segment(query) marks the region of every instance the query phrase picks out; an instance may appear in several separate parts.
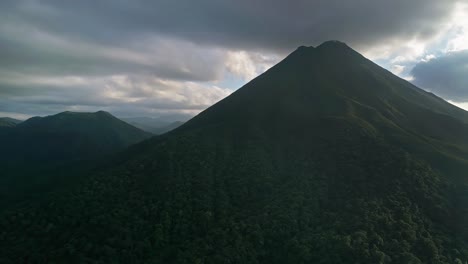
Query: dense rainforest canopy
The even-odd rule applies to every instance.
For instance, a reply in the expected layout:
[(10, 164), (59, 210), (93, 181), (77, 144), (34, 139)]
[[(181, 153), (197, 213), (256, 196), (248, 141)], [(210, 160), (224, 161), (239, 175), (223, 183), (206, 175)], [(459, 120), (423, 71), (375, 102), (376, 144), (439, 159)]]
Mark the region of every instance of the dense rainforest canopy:
[(343, 43), (332, 41), (316, 47), (300, 47), (284, 60), (237, 91), (173, 131), (132, 146), (97, 169), (84, 171), (80, 183), (57, 192), (38, 204), (21, 206), (4, 212), (0, 218), (0, 263), (347, 263), (466, 263), (468, 259), (468, 179), (465, 172), (468, 168), (468, 113), (416, 87), (374, 64)]

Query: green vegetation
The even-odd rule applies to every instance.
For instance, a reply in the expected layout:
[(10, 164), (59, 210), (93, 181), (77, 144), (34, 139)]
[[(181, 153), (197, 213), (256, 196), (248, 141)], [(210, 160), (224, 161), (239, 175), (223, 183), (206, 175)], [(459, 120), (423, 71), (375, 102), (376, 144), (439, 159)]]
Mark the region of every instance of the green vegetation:
[(468, 114), (436, 97), (417, 88), (375, 65), (342, 43), (328, 42), (316, 48), (301, 47), (283, 61), (236, 92), (173, 131), (133, 146), (93, 172), (84, 173), (85, 179), (69, 191), (56, 194), (46, 201), (4, 212), (0, 220), (0, 263), (7, 263), (358, 263), (466, 263), (468, 259), (468, 180), (463, 172), (468, 170)]
[(150, 134), (136, 128), (114, 117), (108, 113), (100, 111), (95, 113), (80, 113), (66, 112), (51, 116), (31, 118), (13, 127), (0, 127), (0, 158), (1, 162), (0, 189), (0, 211), (13, 205), (17, 202), (27, 200), (33, 200), (52, 190), (61, 189), (65, 186), (75, 182), (75, 178), (80, 178), (80, 174), (94, 166), (100, 158), (110, 155), (130, 145), (148, 138)]
[(179, 117), (173, 116), (175, 117), (157, 118), (141, 117), (127, 118), (123, 118), (124, 121), (134, 126), (143, 130), (151, 133), (155, 135), (160, 135), (170, 131), (178, 127), (185, 122), (179, 121), (169, 121), (175, 118), (183, 118)]

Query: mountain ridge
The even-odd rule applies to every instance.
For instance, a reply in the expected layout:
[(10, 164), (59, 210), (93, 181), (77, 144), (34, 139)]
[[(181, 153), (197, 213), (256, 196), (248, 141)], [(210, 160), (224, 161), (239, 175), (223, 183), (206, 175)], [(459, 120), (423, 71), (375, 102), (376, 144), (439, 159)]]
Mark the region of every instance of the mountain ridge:
[[(93, 113), (89, 112), (76, 112), (66, 111), (57, 114), (43, 117), (33, 117), (23, 122), (17, 126), (18, 129), (25, 130), (46, 131), (81, 133), (89, 137), (101, 136), (105, 138), (104, 134), (114, 134), (115, 140), (111, 143), (119, 147), (125, 147), (140, 141), (143, 135), (147, 138), (151, 136), (150, 134), (128, 124), (109, 113), (104, 111), (98, 111)], [(125, 135), (120, 131), (125, 131)]]
[(0, 117), (0, 127), (13, 127), (22, 122), (22, 120), (20, 120), (8, 117)]
[(130, 125), (103, 111), (91, 113), (70, 112), (68, 111), (45, 117), (33, 117), (20, 123), (14, 127), (0, 128), (0, 156), (2, 172), (0, 179), (0, 197), (2, 197), (0, 204), (0, 211), (6, 206), (13, 205), (22, 200), (34, 200), (54, 190), (59, 190), (70, 182), (76, 182), (87, 169), (91, 168), (103, 158), (107, 156), (113, 155), (131, 145), (149, 138), (151, 134)]
[(468, 170), (468, 138), (467, 113), (397, 77), (341, 43), (328, 42), (316, 48), (299, 48), (279, 63), (238, 90), (174, 130), (132, 146), (114, 162), (96, 172), (72, 193), (66, 193), (47, 204), (7, 215), (0, 224), (9, 247), (0, 248), (0, 256), (13, 261), (51, 259), (60, 262), (80, 260), (156, 263), (460, 263), (468, 261), (468, 211), (464, 209), (468, 201), (468, 181), (463, 172)]

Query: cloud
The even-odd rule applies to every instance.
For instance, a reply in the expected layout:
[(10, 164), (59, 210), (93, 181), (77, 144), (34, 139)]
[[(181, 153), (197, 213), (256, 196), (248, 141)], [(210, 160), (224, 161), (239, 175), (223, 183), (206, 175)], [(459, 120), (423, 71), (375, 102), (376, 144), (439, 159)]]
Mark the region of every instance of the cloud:
[(300, 0), (287, 2), (279, 0), (268, 1), (254, 0), (223, 1), (209, 0), (193, 1), (189, 0), (173, 1), (166, 0), (158, 1), (123, 1), (103, 0), (98, 2), (89, 0), (75, 1), (64, 1), (60, 0), (32, 1), (7, 1), (5, 11), (11, 13), (12, 8), (21, 20), (63, 35), (79, 36), (105, 43), (114, 43), (124, 38), (128, 40), (143, 35), (152, 34), (176, 37), (198, 43), (241, 49), (282, 49), (288, 51), (302, 44), (316, 45), (325, 40), (337, 38), (355, 45), (368, 45), (395, 38), (408, 38), (414, 36), (424, 38), (436, 33), (440, 24), (451, 12), (456, 1), (416, 0), (373, 1), (365, 0), (346, 1), (340, 0), (326, 0), (310, 1)]
[(404, 71), (406, 67), (401, 65), (394, 65), (391, 69), (391, 70), (395, 75), (399, 75), (400, 74)]
[(257, 52), (251, 53), (244, 51), (229, 51), (225, 62), (225, 66), (228, 72), (229, 72), (244, 79), (245, 81), (249, 81), (255, 77), (262, 73), (275, 64), (280, 60), (277, 56), (268, 56)]
[(0, 2), (0, 111), (27, 114), (48, 114), (65, 110), (93, 110), (103, 109), (128, 115), (155, 114), (165, 112), (196, 113), (231, 93), (235, 88), (258, 75), (277, 62), (285, 55), (300, 45), (316, 45), (328, 39), (341, 39), (372, 58), (383, 58), (395, 61), (386, 68), (405, 75), (411, 68), (409, 64), (427, 55), (427, 43), (443, 36), (452, 40), (446, 48), (453, 51), (463, 48), (465, 37), (464, 16), (466, 7), (455, 0), (414, 0), (376, 1), (364, 0), (346, 1), (342, 0), (290, 1), (245, 0), (231, 1), (204, 0), (156, 1), (139, 0), (129, 1), (103, 0), (99, 1), (85, 0), (76, 1), (58, 0), (5, 0)]
[(420, 62), (413, 69), (411, 73), (414, 78), (413, 82), (417, 85), (438, 95), (455, 102), (468, 102), (468, 50), (463, 50), (461, 51), (451, 52), (443, 56)]
[[(161, 79), (149, 76), (139, 76), (118, 75), (114, 76), (89, 78), (73, 77), (68, 77), (64, 80), (62, 78), (49, 78), (34, 80), (27, 80), (21, 83), (16, 83), (12, 86), (4, 87), (0, 85), (0, 112), (26, 113), (31, 112), (43, 115), (50, 114), (61, 111), (65, 108), (69, 110), (88, 109), (113, 109), (125, 107), (132, 114), (136, 114), (138, 109), (145, 113), (169, 110), (195, 114), (230, 94), (232, 90), (214, 86), (202, 85), (190, 81), (183, 82)], [(32, 82), (36, 85), (31, 87), (28, 82)], [(68, 86), (62, 86), (65, 81)]]
[[(201, 47), (191, 43), (178, 41), (172, 39), (155, 37), (141, 39), (136, 43), (128, 43), (126, 47), (79, 40), (42, 31), (31, 26), (4, 23), (0, 25), (0, 41), (2, 45), (0, 55), (1, 59), (0, 68), (31, 74), (82, 75), (105, 75), (123, 73), (137, 73), (156, 74), (163, 78), (198, 81), (206, 81), (218, 79), (222, 73), (222, 67), (224, 60), (223, 53), (218, 49)], [(200, 65), (210, 65), (210, 67), (200, 67)]]

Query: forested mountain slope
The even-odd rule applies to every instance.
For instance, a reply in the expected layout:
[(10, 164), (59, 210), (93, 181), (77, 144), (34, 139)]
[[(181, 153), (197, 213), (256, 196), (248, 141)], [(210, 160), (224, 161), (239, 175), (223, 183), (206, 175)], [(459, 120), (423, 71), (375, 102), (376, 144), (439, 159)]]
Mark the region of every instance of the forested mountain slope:
[(13, 127), (22, 122), (23, 121), (7, 117), (0, 117), (0, 127)]
[(366, 59), (343, 43), (332, 41), (316, 47), (300, 47), (284, 60), (237, 91), (171, 132), (133, 146), (104, 168), (88, 176), (88, 180), (70, 193), (59, 195), (50, 202), (5, 213), (0, 222), (1, 260), (6, 263), (26, 262), (43, 263), (55, 262), (142, 263), (465, 263), (468, 259), (468, 195), (467, 180), (468, 136), (467, 113), (395, 76)]
[(79, 173), (98, 159), (122, 150), (127, 147), (150, 137), (151, 135), (116, 118), (107, 112), (101, 111), (94, 113), (65, 112), (45, 117), (34, 117), (11, 127), (0, 127), (0, 165), (2, 172), (0, 176), (0, 211), (14, 200), (23, 200), (23, 198), (40, 195), (46, 190), (56, 188), (61, 189), (62, 185), (72, 180), (74, 175)]

